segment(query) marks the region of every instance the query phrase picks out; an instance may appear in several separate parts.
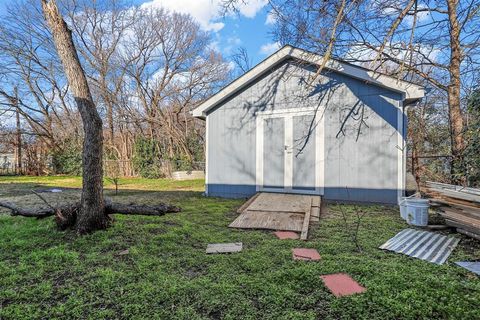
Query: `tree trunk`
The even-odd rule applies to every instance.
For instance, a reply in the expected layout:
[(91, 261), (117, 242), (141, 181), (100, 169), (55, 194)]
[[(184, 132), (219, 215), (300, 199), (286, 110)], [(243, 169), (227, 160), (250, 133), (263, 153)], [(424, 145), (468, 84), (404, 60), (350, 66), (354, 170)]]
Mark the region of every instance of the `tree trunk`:
[(109, 147), (114, 147), (114, 123), (113, 106), (113, 102), (109, 93), (107, 83), (106, 85), (107, 80), (106, 71), (102, 71), (101, 73), (100, 88), (103, 100), (106, 106), (106, 113), (108, 132), (108, 139)]
[(107, 118), (109, 134), (109, 141), (110, 147), (113, 147), (114, 145), (114, 124), (113, 109), (112, 102), (110, 101), (108, 102), (107, 103)]
[(79, 234), (83, 234), (107, 228), (110, 222), (108, 216), (104, 214), (103, 181), (102, 155), (103, 149), (102, 122), (92, 98), (85, 74), (80, 62), (70, 31), (59, 11), (55, 0), (42, 0), (42, 7), (44, 16), (51, 31), (55, 45), (76, 103), (82, 119), (84, 132), (83, 155), (83, 181), (80, 214), (76, 222), (76, 229)]
[(452, 163), (453, 175), (452, 179), (454, 183), (459, 183), (464, 184), (466, 181), (462, 170), (463, 162), (464, 139), (463, 135), (464, 127), (461, 106), (461, 102), (460, 89), (461, 85), (460, 76), (460, 67), (462, 59), (462, 52), (460, 42), (460, 27), (457, 15), (457, 0), (447, 0), (448, 12), (450, 27), (450, 45), (451, 53), (449, 70), (450, 78), (450, 83), (447, 88), (448, 98), (451, 141)]
[(22, 137), (21, 128), (20, 115), (18, 103), (18, 90), (16, 86), (14, 89), (15, 94), (14, 107), (15, 105), (16, 115), (16, 140), (15, 165), (16, 169), (15, 170), (18, 174), (22, 174)]

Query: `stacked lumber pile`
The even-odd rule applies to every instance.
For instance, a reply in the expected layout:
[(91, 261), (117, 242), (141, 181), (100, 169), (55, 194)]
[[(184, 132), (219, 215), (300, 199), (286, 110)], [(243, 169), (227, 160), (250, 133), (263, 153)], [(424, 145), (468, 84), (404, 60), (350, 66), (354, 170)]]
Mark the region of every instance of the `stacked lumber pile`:
[(431, 199), (431, 202), (437, 206), (441, 214), (445, 219), (446, 224), (456, 229), (458, 232), (480, 240), (480, 189), (470, 188), (447, 184), (432, 182), (427, 181), (424, 191)]

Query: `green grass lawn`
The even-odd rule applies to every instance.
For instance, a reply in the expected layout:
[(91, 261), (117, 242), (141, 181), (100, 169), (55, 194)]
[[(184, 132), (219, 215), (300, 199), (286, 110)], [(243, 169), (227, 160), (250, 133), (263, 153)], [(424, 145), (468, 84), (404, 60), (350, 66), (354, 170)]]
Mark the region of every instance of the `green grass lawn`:
[[(114, 227), (79, 238), (71, 232), (57, 232), (51, 218), (40, 220), (0, 214), (0, 319), (298, 319), (480, 319), (480, 278), (453, 264), (456, 260), (480, 258), (480, 244), (464, 237), (445, 265), (439, 266), (393, 253), (382, 251), (376, 248), (407, 226), (399, 217), (397, 208), (378, 206), (362, 206), (368, 213), (361, 226), (359, 237), (364, 252), (358, 253), (345, 230), (338, 206), (330, 205), (318, 225), (311, 227), (309, 241), (275, 239), (271, 232), (234, 230), (226, 227), (236, 216), (235, 210), (243, 201), (202, 197), (203, 181), (176, 182), (167, 180), (122, 179), (119, 195), (108, 189), (106, 194), (118, 201), (145, 203), (168, 202), (183, 207), (182, 213), (155, 217), (115, 215)], [(0, 177), (0, 198), (35, 205), (42, 203), (28, 192), (32, 189), (55, 187), (80, 188), (80, 179), (75, 177)], [(326, 290), (319, 275), (346, 272), (368, 289), (366, 293), (337, 299)], [(244, 242), (244, 251), (229, 255), (205, 255), (206, 244), (214, 242)], [(319, 262), (292, 261), (290, 249), (295, 247), (317, 248), (323, 259)], [(56, 197), (78, 197), (78, 190), (67, 190)], [(345, 206), (352, 218), (352, 206)], [(125, 255), (117, 254), (126, 249), (130, 252)]]

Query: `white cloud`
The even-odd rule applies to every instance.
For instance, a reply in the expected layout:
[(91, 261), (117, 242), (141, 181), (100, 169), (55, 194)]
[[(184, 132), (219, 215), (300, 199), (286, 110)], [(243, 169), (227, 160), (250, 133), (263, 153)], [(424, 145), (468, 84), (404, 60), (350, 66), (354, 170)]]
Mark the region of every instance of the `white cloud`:
[[(388, 4), (386, 5), (381, 1), (375, 5), (379, 7), (382, 14), (388, 16), (392, 16), (396, 18), (400, 14), (404, 7), (393, 6)], [(417, 19), (416, 20), (417, 24), (427, 21), (431, 19), (431, 11), (422, 11), (429, 8), (425, 5), (419, 4), (417, 8), (419, 10), (416, 14)], [(411, 14), (407, 16), (402, 20), (409, 26), (413, 26), (413, 14), (416, 10), (412, 9), (408, 12)]]
[[(414, 48), (413, 57), (411, 51), (405, 43), (393, 43), (393, 45), (385, 47), (384, 52), (397, 59), (406, 63), (409, 63), (411, 57), (413, 62), (420, 65), (419, 68), (426, 72), (431, 68), (428, 60), (435, 62), (437, 62), (441, 53), (439, 49), (435, 47), (422, 44), (414, 44)], [(344, 58), (348, 61), (361, 65), (368, 68), (376, 68), (372, 65), (373, 61), (379, 56), (377, 52), (361, 44), (353, 45), (347, 53)], [(381, 71), (386, 72), (392, 72), (398, 70), (399, 65), (391, 61), (383, 63)], [(378, 66), (379, 61), (375, 62)]]
[(276, 51), (280, 48), (280, 43), (278, 42), (271, 42), (273, 43), (268, 43), (261, 46), (260, 49), (260, 53), (266, 55), (270, 55)]
[(234, 62), (233, 61), (229, 61), (227, 65), (227, 67), (229, 71), (233, 71), (234, 70), (236, 66)]
[[(416, 13), (416, 23), (417, 25), (421, 23), (427, 22), (427, 21), (431, 20), (431, 12), (429, 11), (421, 11)], [(413, 20), (414, 20), (413, 16), (408, 16), (404, 19), (408, 25), (411, 26), (413, 25)], [(418, 8), (419, 10), (428, 8), (424, 5), (418, 5)]]
[(241, 44), (242, 43), (241, 39), (235, 36), (233, 36), (228, 38), (227, 37), (227, 42), (228, 44), (237, 46)]
[[(204, 30), (216, 32), (220, 30), (224, 27), (224, 23), (217, 21), (222, 18), (223, 9), (222, 4), (222, 0), (154, 0), (143, 3), (142, 8), (163, 8), (180, 13), (189, 14), (197, 21)], [(251, 19), (267, 4), (267, 0), (251, 0), (244, 3), (241, 0), (238, 4), (238, 10), (240, 14)]]
[(275, 24), (277, 20), (277, 16), (276, 15), (273, 11), (269, 11), (267, 14), (266, 20), (265, 23), (267, 25), (273, 25)]
[(223, 28), (224, 24), (220, 22), (213, 21), (221, 15), (219, 1), (207, 0), (153, 0), (142, 4), (141, 8), (163, 8), (180, 13), (189, 14), (199, 23), (204, 30), (211, 31), (218, 31)]
[(215, 40), (211, 42), (210, 42), (207, 47), (207, 51), (210, 50), (215, 51), (217, 53), (221, 53), (220, 45), (220, 41), (219, 40)]
[(239, 8), (238, 8), (240, 13), (246, 17), (251, 18), (255, 17), (255, 15), (269, 2), (266, 0), (251, 0), (243, 2), (241, 0), (238, 4)]
[(235, 48), (242, 44), (242, 42), (240, 38), (236, 36), (231, 36), (226, 39), (226, 45), (223, 49), (223, 53), (227, 55), (230, 55)]

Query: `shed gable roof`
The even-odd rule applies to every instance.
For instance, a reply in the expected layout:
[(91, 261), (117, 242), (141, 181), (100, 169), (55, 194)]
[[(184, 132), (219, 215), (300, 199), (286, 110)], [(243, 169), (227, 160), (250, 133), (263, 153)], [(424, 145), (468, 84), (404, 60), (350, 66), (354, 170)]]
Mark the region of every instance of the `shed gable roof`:
[[(323, 61), (323, 56), (287, 45), (283, 47), (247, 72), (232, 82), (217, 93), (208, 99), (192, 111), (192, 116), (200, 118), (205, 118), (207, 112), (247, 86), (263, 75), (271, 71), (272, 67), (288, 59), (295, 59), (315, 65), (321, 65)], [(395, 92), (402, 93), (404, 101), (409, 102), (421, 99), (424, 95), (424, 87), (383, 74), (358, 66), (343, 61), (330, 59), (325, 64), (326, 69), (341, 73), (357, 79), (389, 89)]]

